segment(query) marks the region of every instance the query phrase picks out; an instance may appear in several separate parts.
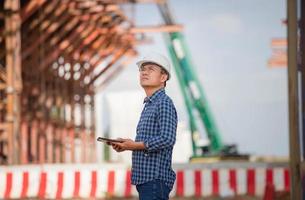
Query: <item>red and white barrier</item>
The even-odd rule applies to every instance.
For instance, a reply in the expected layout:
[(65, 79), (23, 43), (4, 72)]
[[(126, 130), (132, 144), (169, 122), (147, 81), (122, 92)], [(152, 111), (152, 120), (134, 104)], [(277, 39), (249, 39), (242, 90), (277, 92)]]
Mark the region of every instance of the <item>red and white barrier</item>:
[[(110, 164), (102, 165), (78, 165), (28, 165), (8, 167), (0, 167), (0, 199), (19, 198), (29, 198), (34, 197), (54, 199), (69, 198), (99, 198), (107, 196), (128, 197), (137, 195), (135, 187), (131, 185), (130, 172), (129, 168), (125, 165), (114, 165)], [(239, 168), (209, 167), (188, 167), (185, 164), (183, 168), (176, 167), (177, 178), (171, 195), (184, 197), (193, 196), (201, 197), (204, 196), (230, 196), (247, 194), (255, 196), (261, 196), (263, 195), (266, 184), (274, 184), (276, 191), (289, 191), (290, 186), (289, 179), (289, 170), (285, 167), (247, 167)]]
[(250, 168), (246, 169), (242, 168), (230, 169), (197, 169), (177, 170), (177, 177), (173, 191), (176, 196), (195, 196), (199, 197), (204, 196), (227, 196), (242, 195), (246, 194), (256, 196), (263, 196), (266, 184), (274, 184), (277, 191), (289, 191), (290, 184), (289, 181), (289, 174), (288, 169), (284, 168)]

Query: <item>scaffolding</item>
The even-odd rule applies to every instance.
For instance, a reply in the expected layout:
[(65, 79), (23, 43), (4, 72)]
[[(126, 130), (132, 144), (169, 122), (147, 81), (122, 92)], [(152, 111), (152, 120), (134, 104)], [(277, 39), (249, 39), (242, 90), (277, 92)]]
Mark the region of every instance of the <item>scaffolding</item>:
[[(100, 1), (80, 1), (56, 0), (52, 1), (40, 0), (25, 1), (13, 0), (1, 1), (0, 30), (0, 100), (0, 164), (54, 163), (69, 162), (95, 162), (95, 132), (94, 105), (95, 83), (99, 78), (112, 68), (118, 67), (128, 59), (136, 55), (134, 45), (137, 41), (134, 35), (129, 30), (133, 24), (127, 18), (118, 5), (109, 1), (105, 3)], [(102, 63), (106, 65), (97, 73), (93, 71)], [(76, 148), (81, 150), (80, 158), (76, 158)]]
[(0, 2), (0, 164), (56, 163), (77, 162), (95, 162), (95, 139), (94, 98), (95, 92), (105, 87), (137, 54), (135, 46), (149, 41), (145, 36), (144, 32), (164, 32), (179, 31), (183, 28), (178, 25), (162, 25), (135, 27), (133, 19), (128, 18), (123, 5), (134, 5), (138, 3), (165, 3), (161, 0), (39, 0), (5, 0)]

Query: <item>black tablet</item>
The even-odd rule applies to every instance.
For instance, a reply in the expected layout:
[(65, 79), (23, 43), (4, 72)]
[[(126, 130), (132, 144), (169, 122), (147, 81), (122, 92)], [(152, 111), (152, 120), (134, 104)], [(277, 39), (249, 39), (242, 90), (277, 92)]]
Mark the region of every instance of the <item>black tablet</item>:
[(118, 139), (112, 139), (103, 137), (99, 137), (98, 136), (97, 141), (104, 142), (120, 143), (124, 142), (123, 141)]

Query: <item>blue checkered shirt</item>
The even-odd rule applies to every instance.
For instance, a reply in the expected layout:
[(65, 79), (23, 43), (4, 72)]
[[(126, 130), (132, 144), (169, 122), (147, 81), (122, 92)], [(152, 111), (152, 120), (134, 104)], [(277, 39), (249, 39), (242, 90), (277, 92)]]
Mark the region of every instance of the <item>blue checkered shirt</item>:
[(151, 97), (147, 97), (144, 101), (145, 105), (138, 123), (135, 141), (140, 142), (144, 142), (146, 149), (134, 151), (132, 153), (132, 184), (137, 185), (156, 179), (163, 180), (168, 187), (172, 188), (176, 178), (175, 172), (172, 169), (172, 151), (176, 140), (177, 118), (176, 110), (172, 101), (165, 93), (163, 88), (154, 93)]

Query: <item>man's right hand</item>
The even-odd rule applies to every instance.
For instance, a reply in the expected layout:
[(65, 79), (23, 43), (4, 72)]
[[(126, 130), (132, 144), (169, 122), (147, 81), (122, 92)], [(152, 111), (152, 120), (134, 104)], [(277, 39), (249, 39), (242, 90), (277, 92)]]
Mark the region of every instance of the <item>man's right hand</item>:
[(112, 145), (112, 148), (117, 152), (121, 152), (126, 150), (124, 149), (120, 146), (120, 143), (116, 143), (114, 142), (110, 144)]

